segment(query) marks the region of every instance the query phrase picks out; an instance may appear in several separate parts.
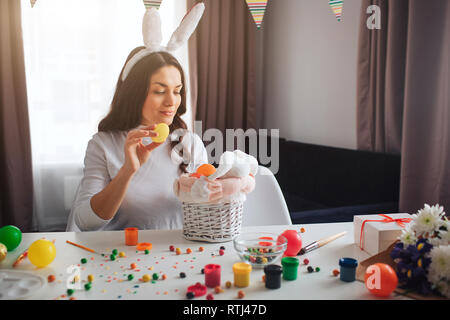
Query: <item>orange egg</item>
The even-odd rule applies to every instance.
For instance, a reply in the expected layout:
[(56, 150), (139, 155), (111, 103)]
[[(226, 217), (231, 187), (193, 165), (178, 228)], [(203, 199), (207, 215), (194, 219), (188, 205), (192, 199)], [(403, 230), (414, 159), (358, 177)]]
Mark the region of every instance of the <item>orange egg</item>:
[(209, 164), (203, 164), (197, 169), (196, 173), (202, 176), (209, 176), (215, 173), (216, 172), (216, 168), (213, 165)]
[(394, 269), (390, 266), (386, 264), (382, 263), (377, 263), (370, 266), (366, 269), (365, 276), (365, 284), (367, 289), (374, 295), (380, 297), (386, 297), (390, 295), (396, 288), (398, 283), (398, 278), (396, 273)]

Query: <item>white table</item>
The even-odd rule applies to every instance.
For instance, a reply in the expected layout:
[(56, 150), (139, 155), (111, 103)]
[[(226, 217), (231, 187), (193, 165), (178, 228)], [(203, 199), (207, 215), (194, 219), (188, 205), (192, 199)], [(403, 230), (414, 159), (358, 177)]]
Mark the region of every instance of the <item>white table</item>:
[[(25, 233), (19, 247), (8, 254), (6, 259), (0, 265), (0, 269), (12, 269), (13, 262), (32, 242), (43, 237), (49, 240), (54, 240), (57, 251), (56, 259), (48, 267), (36, 269), (27, 258), (13, 270), (30, 272), (47, 278), (51, 274), (56, 275), (56, 281), (47, 284), (28, 299), (68, 299), (66, 283), (71, 274), (67, 273), (67, 268), (72, 265), (80, 265), (81, 279), (81, 289), (76, 291), (72, 296), (79, 300), (88, 299), (108, 300), (112, 299), (153, 300), (161, 299), (168, 300), (186, 300), (186, 288), (198, 282), (204, 283), (205, 278), (200, 269), (211, 263), (222, 265), (221, 278), (224, 293), (214, 294), (215, 300), (238, 300), (237, 294), (240, 289), (246, 293), (244, 300), (294, 300), (307, 299), (334, 300), (377, 299), (368, 292), (363, 283), (358, 281), (347, 283), (332, 275), (333, 269), (339, 269), (338, 260), (342, 257), (352, 257), (360, 261), (370, 257), (353, 243), (353, 223), (334, 223), (304, 225), (251, 227), (243, 228), (242, 232), (263, 231), (279, 234), (288, 229), (299, 230), (302, 226), (307, 231), (301, 235), (304, 245), (319, 239), (344, 231), (348, 232), (345, 236), (325, 246), (300, 257), (300, 263), (297, 281), (282, 281), (281, 289), (274, 290), (266, 289), (262, 279), (264, 273), (262, 269), (252, 269), (250, 286), (243, 289), (233, 287), (229, 289), (225, 288), (225, 281), (233, 281), (232, 265), (240, 260), (233, 247), (233, 243), (209, 243), (189, 241), (183, 238), (181, 230), (161, 231), (139, 231), (139, 242), (151, 242), (154, 246), (148, 255), (142, 252), (137, 253), (135, 247), (125, 246), (124, 231), (73, 233), (75, 232), (49, 233)], [(150, 275), (154, 273), (166, 274), (167, 279), (144, 283), (139, 280), (145, 273)], [(81, 249), (66, 243), (66, 239), (109, 255), (104, 257)], [(125, 252), (126, 257), (110, 261), (109, 256), (113, 249)], [(308, 273), (307, 268), (302, 262), (304, 258), (308, 258), (312, 267), (320, 267), (320, 272)], [(92, 288), (88, 291), (83, 288), (89, 273), (95, 276)], [(170, 245), (180, 248), (183, 252), (180, 256), (169, 250)], [(225, 255), (221, 256), (218, 253), (220, 246), (226, 246)], [(126, 278), (130, 274), (134, 274), (134, 280), (130, 281)], [(137, 269), (131, 270), (130, 263), (136, 263)], [(79, 262), (85, 257), (88, 261), (85, 265)], [(180, 278), (180, 272), (184, 272), (187, 278)], [(187, 248), (193, 249), (191, 254), (186, 253)], [(199, 252), (199, 246), (204, 247), (205, 251)], [(208, 289), (208, 293), (214, 293), (214, 289)], [(206, 296), (195, 299), (205, 300)], [(396, 296), (390, 299), (403, 299)]]

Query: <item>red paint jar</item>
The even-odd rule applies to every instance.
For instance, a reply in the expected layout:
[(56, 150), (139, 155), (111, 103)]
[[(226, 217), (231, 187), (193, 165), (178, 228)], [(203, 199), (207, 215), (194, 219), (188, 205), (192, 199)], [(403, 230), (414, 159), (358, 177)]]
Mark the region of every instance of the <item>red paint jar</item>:
[(210, 288), (214, 288), (221, 285), (221, 266), (216, 264), (209, 264), (204, 267), (205, 281), (205, 285)]

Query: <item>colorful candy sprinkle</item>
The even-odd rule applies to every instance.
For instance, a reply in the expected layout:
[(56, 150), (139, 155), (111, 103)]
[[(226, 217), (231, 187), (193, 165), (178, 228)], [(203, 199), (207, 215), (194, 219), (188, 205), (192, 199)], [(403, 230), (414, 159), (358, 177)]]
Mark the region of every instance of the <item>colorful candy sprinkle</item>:
[(207, 300), (214, 300), (214, 298), (213, 294), (209, 293), (206, 297)]
[(193, 299), (195, 295), (193, 292), (189, 291), (188, 293), (187, 291), (186, 297), (189, 299)]
[(333, 274), (336, 278), (340, 273), (340, 271), (336, 269), (333, 270)]
[(232, 284), (231, 281), (227, 281), (226, 283), (226, 287), (229, 288), (231, 288)]
[(238, 293), (238, 298), (241, 299), (245, 297), (245, 294), (241, 289)]
[(310, 273), (314, 272), (314, 268), (310, 266), (308, 266), (307, 271)]
[(175, 248), (172, 244), (169, 248), (169, 249), (172, 253), (175, 249)]
[(90, 276), (89, 274), (87, 278), (88, 282), (93, 282), (94, 281), (94, 277), (91, 273)]
[(185, 278), (186, 276), (187, 275), (183, 272), (180, 273), (180, 278)]
[(53, 275), (49, 275), (48, 278), (48, 282), (50, 283), (55, 281), (56, 277)]
[(146, 274), (142, 277), (142, 281), (145, 282), (149, 282), (151, 279), (150, 275)]
[(309, 264), (309, 260), (308, 259), (304, 259), (303, 261), (304, 265), (308, 265)]
[(82, 258), (81, 261), (82, 265), (83, 264), (87, 263), (87, 259), (86, 258)]

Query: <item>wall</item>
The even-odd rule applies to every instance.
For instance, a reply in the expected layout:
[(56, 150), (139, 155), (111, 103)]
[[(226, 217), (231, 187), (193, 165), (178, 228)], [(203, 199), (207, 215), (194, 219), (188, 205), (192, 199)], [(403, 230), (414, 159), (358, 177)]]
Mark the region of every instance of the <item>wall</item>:
[(343, 21), (338, 22), (328, 4), (328, 0), (275, 0), (269, 2), (263, 24), (263, 36), (259, 36), (259, 46), (263, 48), (263, 55), (258, 56), (263, 62), (262, 80), (258, 88), (264, 107), (262, 122), (264, 128), (271, 129), (280, 128), (280, 136), (287, 139), (301, 142), (352, 149), (356, 149), (356, 83), (357, 49), (361, 4), (360, 0), (344, 0)]

